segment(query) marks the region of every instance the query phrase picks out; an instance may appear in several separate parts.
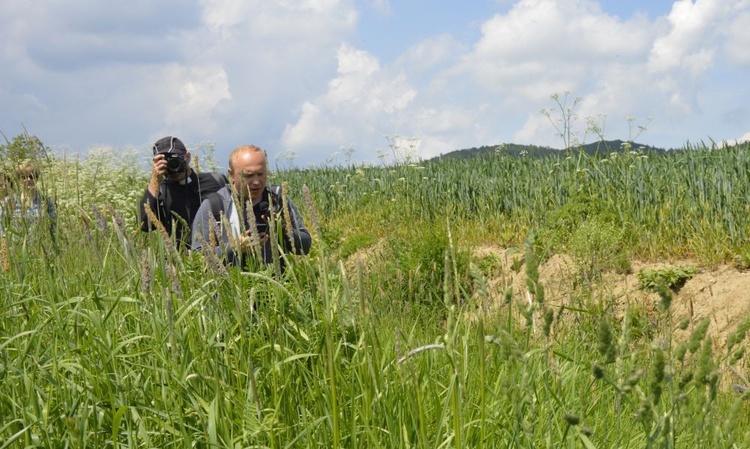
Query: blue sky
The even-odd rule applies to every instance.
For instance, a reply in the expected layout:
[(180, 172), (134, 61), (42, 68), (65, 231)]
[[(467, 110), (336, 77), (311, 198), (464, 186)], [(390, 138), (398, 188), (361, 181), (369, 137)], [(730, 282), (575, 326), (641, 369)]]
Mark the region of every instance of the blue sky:
[(475, 0), (463, 2), (444, 0), (128, 0), (99, 1), (91, 0), (41, 1), (5, 0), (0, 5), (0, 131), (10, 138), (26, 129), (60, 153), (99, 151), (109, 148), (141, 152), (146, 160), (151, 143), (165, 135), (176, 135), (192, 147), (214, 145), (216, 160), (224, 167), (229, 152), (238, 145), (251, 143), (264, 147), (277, 163), (301, 166), (342, 161), (344, 152), (353, 150), (353, 160), (377, 164), (380, 155), (397, 153), (426, 158), (472, 146), (518, 143), (563, 147), (563, 142), (542, 110), (556, 107), (550, 96), (569, 92), (569, 102), (578, 96), (572, 137), (585, 144), (601, 137), (627, 140), (645, 128), (636, 141), (665, 148), (682, 147), (686, 142), (750, 140), (750, 2), (744, 0), (621, 1), (617, 0)]

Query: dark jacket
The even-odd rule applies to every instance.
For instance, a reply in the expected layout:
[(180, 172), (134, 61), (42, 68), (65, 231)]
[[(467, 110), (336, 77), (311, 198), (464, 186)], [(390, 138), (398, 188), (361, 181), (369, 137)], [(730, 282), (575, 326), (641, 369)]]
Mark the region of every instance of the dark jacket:
[[(220, 200), (220, 206), (218, 212), (224, 216), (215, 217), (211, 199), (205, 199), (198, 210), (193, 225), (192, 250), (202, 250), (211, 240), (210, 231), (210, 217), (214, 216), (217, 226), (215, 234), (217, 245), (216, 250), (217, 254), (228, 265), (243, 265), (242, 257), (232, 248), (230, 234), (234, 239), (249, 226), (240, 208), (236, 208), (230, 185), (220, 190), (216, 194)], [(289, 210), (282, 211), (283, 207), (279, 186), (267, 186), (260, 204), (267, 204), (269, 210), (274, 212), (278, 215), (283, 227), (283, 215), (287, 213), (291, 220), (292, 236), (287, 235), (286, 231), (282, 229), (282, 238), (283, 244), (281, 248), (284, 253), (291, 253), (293, 248), (297, 254), (308, 254), (312, 244), (312, 238), (305, 226), (298, 210), (289, 197), (285, 198)], [(261, 255), (263, 263), (273, 263), (271, 242), (268, 238), (261, 248)], [(267, 215), (268, 211), (261, 211), (256, 204), (252, 209), (257, 224), (261, 225), (262, 215)]]
[(147, 188), (139, 204), (141, 231), (150, 231), (156, 228), (148, 220), (144, 207), (147, 203), (151, 209), (170, 235), (174, 235), (181, 246), (189, 248), (191, 238), (189, 226), (193, 221), (203, 199), (209, 194), (216, 192), (226, 185), (226, 178), (222, 174), (208, 172), (200, 173), (192, 171), (187, 183), (172, 182), (166, 179), (160, 187), (159, 195), (155, 198)]

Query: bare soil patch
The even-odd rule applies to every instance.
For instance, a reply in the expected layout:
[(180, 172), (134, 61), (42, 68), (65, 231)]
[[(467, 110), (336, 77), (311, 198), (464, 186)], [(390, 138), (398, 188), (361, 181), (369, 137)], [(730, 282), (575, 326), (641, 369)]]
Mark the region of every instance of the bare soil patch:
[[(639, 288), (638, 272), (645, 269), (657, 269), (669, 266), (693, 266), (699, 269), (698, 273), (684, 284), (673, 296), (671, 307), (675, 324), (688, 317), (694, 324), (708, 316), (711, 320), (709, 334), (714, 337), (716, 345), (723, 347), (727, 337), (750, 312), (750, 272), (739, 270), (731, 266), (721, 266), (714, 268), (700, 267), (696, 261), (687, 260), (664, 263), (647, 263), (633, 260), (631, 272), (627, 274), (605, 273), (600, 281), (588, 284), (590, 289), (587, 293), (592, 298), (607, 302), (616, 313), (620, 313), (629, 305), (635, 305), (651, 313), (656, 313), (661, 301), (656, 293), (645, 291)], [(546, 302), (557, 305), (570, 304), (571, 298), (581, 294), (581, 276), (575, 260), (566, 255), (559, 254), (551, 257), (539, 266), (540, 282), (545, 286)], [(497, 306), (502, 300), (503, 292), (511, 285), (515, 293), (525, 291), (526, 274), (523, 267), (515, 272), (513, 268), (514, 259), (524, 256), (520, 254), (509, 255), (505, 248), (487, 246), (475, 249), (473, 256), (478, 259), (491, 257), (498, 261), (497, 275), (488, 280), (491, 290), (491, 295)]]

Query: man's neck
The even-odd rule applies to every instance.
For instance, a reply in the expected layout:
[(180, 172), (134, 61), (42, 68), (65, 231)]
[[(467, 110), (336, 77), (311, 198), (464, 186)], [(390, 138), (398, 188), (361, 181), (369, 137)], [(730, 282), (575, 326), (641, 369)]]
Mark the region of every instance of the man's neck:
[(192, 170), (193, 169), (189, 168), (183, 173), (184, 177), (180, 179), (171, 179), (170, 181), (177, 184), (182, 185), (186, 185), (190, 183), (191, 181)]

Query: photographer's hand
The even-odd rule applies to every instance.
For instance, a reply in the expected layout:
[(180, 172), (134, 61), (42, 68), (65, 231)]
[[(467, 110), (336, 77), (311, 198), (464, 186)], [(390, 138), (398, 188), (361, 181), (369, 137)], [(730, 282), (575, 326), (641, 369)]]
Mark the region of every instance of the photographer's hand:
[(167, 161), (163, 154), (156, 154), (153, 159), (151, 178), (148, 187), (149, 192), (155, 197), (158, 197), (160, 186), (164, 179), (167, 172)]
[[(245, 234), (239, 237), (239, 242), (240, 248), (243, 253), (248, 253), (252, 252), (252, 238), (251, 231), (247, 230), (249, 231), (245, 231)], [(268, 239), (268, 235), (264, 232), (258, 232), (254, 234), (258, 240), (261, 247), (263, 247)]]

